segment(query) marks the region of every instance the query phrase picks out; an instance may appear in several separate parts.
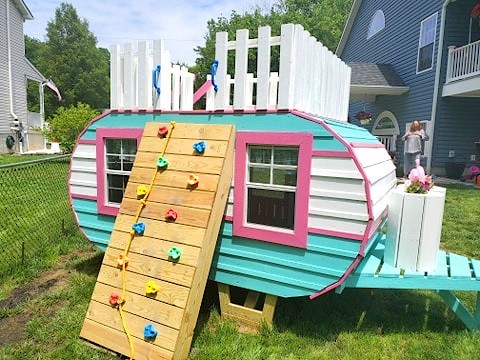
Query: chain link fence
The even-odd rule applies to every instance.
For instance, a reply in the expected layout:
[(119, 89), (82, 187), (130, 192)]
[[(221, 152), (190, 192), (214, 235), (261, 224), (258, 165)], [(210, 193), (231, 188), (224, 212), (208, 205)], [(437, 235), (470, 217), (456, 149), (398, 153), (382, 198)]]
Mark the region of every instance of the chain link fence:
[(74, 218), (70, 207), (67, 187), (70, 155), (63, 155), (48, 158), (0, 166), (0, 279), (5, 276), (22, 267), (34, 266), (36, 262), (40, 262), (49, 255), (49, 249), (65, 232), (75, 228)]

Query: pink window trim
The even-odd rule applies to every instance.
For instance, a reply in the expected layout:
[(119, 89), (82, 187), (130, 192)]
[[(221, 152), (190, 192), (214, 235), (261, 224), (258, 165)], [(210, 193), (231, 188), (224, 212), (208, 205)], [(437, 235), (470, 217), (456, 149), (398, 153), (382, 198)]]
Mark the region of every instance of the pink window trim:
[[(236, 152), (235, 166), (233, 220), (233, 234), (237, 236), (276, 243), (284, 245), (297, 247), (306, 248), (307, 244), (308, 228), (308, 211), (313, 135), (309, 133), (281, 132), (236, 132)], [(271, 227), (264, 227), (257, 225), (247, 225), (245, 212), (246, 192), (247, 150), (247, 145), (266, 145), (289, 146), (299, 146), (299, 157), (297, 173), (298, 175), (296, 197), (295, 222), (293, 231), (282, 229), (277, 230)]]
[(129, 139), (137, 139), (137, 148), (139, 144), (143, 133), (143, 128), (96, 128), (96, 154), (97, 176), (97, 210), (99, 214), (114, 216), (118, 215), (119, 205), (112, 205), (107, 203), (106, 198), (105, 153), (105, 147), (104, 143), (106, 138)]

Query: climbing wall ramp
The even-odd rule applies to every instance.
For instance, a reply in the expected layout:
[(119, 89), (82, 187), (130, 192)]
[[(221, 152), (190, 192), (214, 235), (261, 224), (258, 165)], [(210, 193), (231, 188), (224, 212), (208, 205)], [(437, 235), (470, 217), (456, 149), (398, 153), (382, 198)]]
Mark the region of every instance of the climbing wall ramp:
[(109, 243), (92, 296), (80, 336), (85, 339), (106, 348), (136, 359), (187, 359), (212, 259), (218, 233), (227, 201), (233, 170), (234, 127), (229, 125), (167, 124), (147, 123), (142, 138)]

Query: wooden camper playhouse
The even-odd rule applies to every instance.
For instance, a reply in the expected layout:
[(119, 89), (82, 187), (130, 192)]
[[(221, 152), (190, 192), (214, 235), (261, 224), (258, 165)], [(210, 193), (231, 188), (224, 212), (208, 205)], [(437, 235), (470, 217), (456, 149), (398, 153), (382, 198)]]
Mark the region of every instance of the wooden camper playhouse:
[[(216, 40), (216, 62), (208, 81), (194, 93), (193, 76), (186, 69), (171, 65), (162, 41), (155, 41), (150, 51), (146, 42), (138, 43), (138, 51), (128, 44), (111, 48), (111, 109), (90, 122), (79, 137), (72, 156), (69, 183), (71, 204), (80, 228), (89, 240), (106, 252), (80, 336), (85, 339), (120, 353), (140, 359), (185, 359), (188, 354), (207, 278), (218, 282), (222, 315), (254, 323), (271, 322), (277, 297), (316, 297), (333, 290), (340, 292), (346, 287), (428, 289), (437, 290), (469, 329), (479, 329), (479, 312), (473, 315), (463, 308), (451, 290), (479, 291), (480, 262), (440, 251), (434, 273), (406, 272), (383, 263), (382, 227), (386, 223), (389, 194), (396, 185), (395, 167), (383, 145), (365, 129), (348, 123), (347, 116), (350, 85), (350, 69), (300, 26), (288, 24), (281, 27), (281, 36), (271, 37), (269, 26), (259, 28), (258, 39), (249, 39), (248, 30), (238, 30), (234, 41), (229, 41), (226, 33), (218, 33)], [(230, 285), (251, 291), (243, 304), (232, 304), (229, 294)], [(256, 75), (247, 72), (249, 48), (257, 48)], [(271, 46), (280, 46), (278, 73), (271, 70)], [(192, 105), (203, 96), (207, 97), (205, 110), (194, 110)], [(229, 50), (235, 51), (235, 69), (227, 69)], [(259, 293), (266, 294), (262, 311), (255, 308)]]

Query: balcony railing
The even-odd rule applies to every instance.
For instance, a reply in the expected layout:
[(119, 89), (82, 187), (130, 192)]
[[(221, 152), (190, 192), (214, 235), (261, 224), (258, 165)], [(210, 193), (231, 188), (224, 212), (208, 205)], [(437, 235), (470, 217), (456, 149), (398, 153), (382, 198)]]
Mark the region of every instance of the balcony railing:
[(454, 81), (469, 78), (475, 76), (480, 75), (480, 40), (461, 47), (450, 46), (448, 54), (447, 71), (446, 82), (447, 84)]

